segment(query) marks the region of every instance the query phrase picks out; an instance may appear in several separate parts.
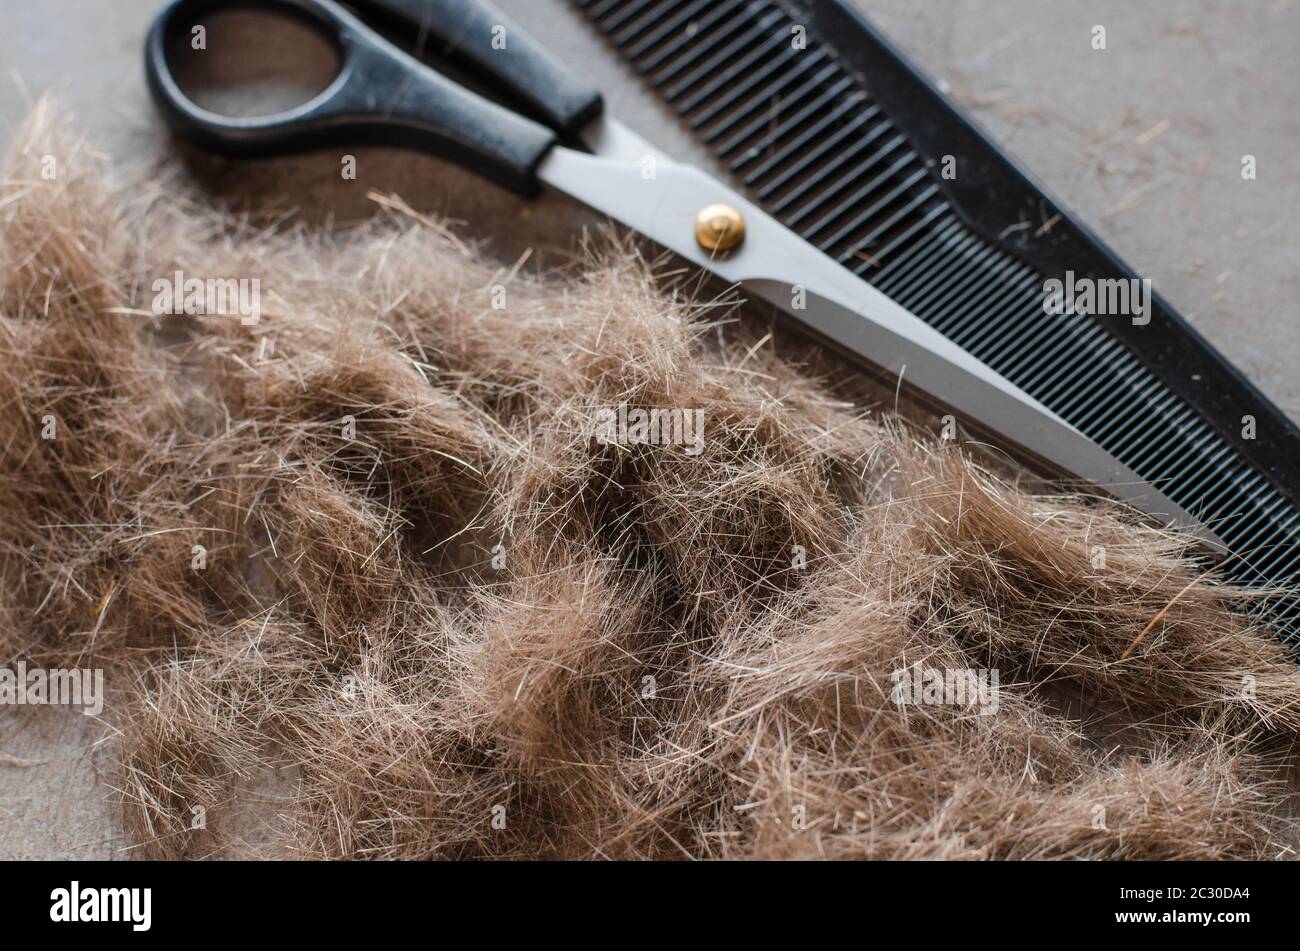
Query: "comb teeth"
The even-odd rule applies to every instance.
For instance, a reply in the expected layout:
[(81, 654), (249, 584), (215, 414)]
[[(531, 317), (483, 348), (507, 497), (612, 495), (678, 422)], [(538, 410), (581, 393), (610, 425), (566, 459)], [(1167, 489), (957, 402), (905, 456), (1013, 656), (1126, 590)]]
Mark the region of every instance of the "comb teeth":
[[(1294, 589), (1300, 579), (1300, 510), (1094, 320), (1044, 314), (1044, 274), (971, 232), (941, 193), (929, 166), (829, 48), (807, 34), (807, 48), (793, 56), (791, 18), (779, 4), (765, 0), (578, 0), (578, 6), (662, 95), (759, 206), (1049, 407), (1216, 532), (1237, 556), (1223, 564), (1223, 575), (1245, 587)], [(1264, 601), (1267, 620), (1290, 647), (1300, 642), (1299, 594)]]

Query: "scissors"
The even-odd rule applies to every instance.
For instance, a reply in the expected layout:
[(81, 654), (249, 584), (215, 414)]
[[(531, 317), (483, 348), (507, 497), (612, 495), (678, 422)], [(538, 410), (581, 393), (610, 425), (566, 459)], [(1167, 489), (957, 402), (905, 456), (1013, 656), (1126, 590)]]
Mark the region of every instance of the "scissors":
[[(350, 10), (331, 0), (176, 0), (157, 17), (146, 42), (146, 73), (152, 96), (173, 131), (202, 147), (231, 156), (259, 157), (356, 142), (417, 148), (457, 162), (528, 198), (544, 186), (559, 190), (788, 315), (815, 335), (955, 410), (976, 426), (1008, 440), (1029, 456), (1094, 485), (1161, 521), (1192, 533), (1219, 555), (1227, 549), (1213, 532), (1051, 410), (729, 188), (697, 168), (675, 161), (603, 111), (602, 94), (484, 0), (366, 0), (366, 8), (435, 41), (460, 69), (511, 97), (519, 112), (486, 98), (395, 46)], [(341, 66), (332, 83), (312, 99), (287, 111), (254, 118), (224, 116), (200, 107), (183, 92), (172, 71), (168, 52), (205, 15), (251, 6), (284, 14), (314, 28), (335, 47)]]

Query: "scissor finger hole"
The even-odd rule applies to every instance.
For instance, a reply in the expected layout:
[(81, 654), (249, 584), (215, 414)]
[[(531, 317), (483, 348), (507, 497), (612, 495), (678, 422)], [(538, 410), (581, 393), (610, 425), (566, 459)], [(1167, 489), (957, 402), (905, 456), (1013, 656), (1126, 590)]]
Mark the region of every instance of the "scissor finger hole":
[(329, 86), (340, 73), (342, 60), (339, 50), (329, 38), (299, 19), (265, 10), (237, 9), (211, 13), (173, 26), (167, 45), (167, 58), (172, 75), (184, 95), (201, 108), (230, 118), (258, 118), (285, 112), (309, 101)]

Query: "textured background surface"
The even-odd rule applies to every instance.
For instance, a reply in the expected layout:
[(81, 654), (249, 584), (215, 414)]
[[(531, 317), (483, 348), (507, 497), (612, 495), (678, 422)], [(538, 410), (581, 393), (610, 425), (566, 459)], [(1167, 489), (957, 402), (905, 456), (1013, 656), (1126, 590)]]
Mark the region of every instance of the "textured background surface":
[[(1300, 285), (1300, 9), (1297, 0), (906, 0), (857, 0), (860, 7), (1037, 178), (1136, 268), (1293, 419), (1300, 419), (1300, 384), (1295, 368), (1300, 340), (1294, 305)], [(80, 125), (128, 172), (130, 166), (173, 146), (159, 130), (147, 101), (140, 66), (141, 38), (160, 0), (32, 0), (0, 5), (0, 144), (6, 144), (32, 97), (46, 91), (77, 114)], [(408, 154), (358, 150), (358, 181), (342, 182), (335, 153), (244, 166), (184, 153), (196, 177), (219, 198), (256, 207), (298, 208), (305, 219), (349, 222), (374, 211), (366, 191), (400, 192), (415, 208), (461, 219), (505, 261), (534, 246), (543, 264), (561, 261), (589, 215), (561, 197), (549, 196), (528, 205), (436, 160)], [(0, 709), (0, 857), (120, 857), (104, 786), (97, 784), (92, 743), (101, 731), (78, 713)], [(524, 26), (570, 61), (581, 64), (605, 92), (610, 111), (674, 154), (707, 165), (702, 155), (563, 0), (498, 0)], [(1109, 49), (1098, 53), (1088, 46), (1093, 24), (1106, 25)], [(1258, 181), (1241, 180), (1240, 159), (1247, 153), (1258, 156)]]

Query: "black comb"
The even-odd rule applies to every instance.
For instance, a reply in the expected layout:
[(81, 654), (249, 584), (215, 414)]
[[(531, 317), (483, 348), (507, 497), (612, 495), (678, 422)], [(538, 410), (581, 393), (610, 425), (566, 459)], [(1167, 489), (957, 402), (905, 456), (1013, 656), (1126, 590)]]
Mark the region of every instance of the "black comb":
[[(787, 226), (1045, 404), (1217, 533), (1234, 553), (1221, 564), (1223, 576), (1245, 587), (1287, 591), (1261, 603), (1265, 621), (1294, 649), (1300, 638), (1300, 478), (1300, 431), (1160, 298), (1152, 295), (1148, 323), (1044, 313), (1048, 279), (1132, 280), (1138, 276), (1085, 227), (1038, 188), (869, 24), (837, 0), (575, 0), (582, 11), (660, 94), (752, 200)], [(954, 180), (938, 174), (945, 156), (955, 156), (962, 173)], [(1245, 416), (1255, 419), (1255, 439), (1242, 438)]]

